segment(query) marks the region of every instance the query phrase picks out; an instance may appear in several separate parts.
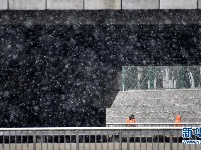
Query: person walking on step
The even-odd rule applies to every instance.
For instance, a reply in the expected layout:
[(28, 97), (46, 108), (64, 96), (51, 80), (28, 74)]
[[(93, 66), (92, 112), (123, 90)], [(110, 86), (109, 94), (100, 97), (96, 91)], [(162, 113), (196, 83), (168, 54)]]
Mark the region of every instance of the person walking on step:
[(126, 123), (127, 127), (135, 127), (136, 125), (132, 123), (136, 123), (136, 120), (133, 114), (132, 114), (126, 119)]
[(181, 123), (181, 115), (176, 115), (174, 127), (181, 127), (182, 126)]

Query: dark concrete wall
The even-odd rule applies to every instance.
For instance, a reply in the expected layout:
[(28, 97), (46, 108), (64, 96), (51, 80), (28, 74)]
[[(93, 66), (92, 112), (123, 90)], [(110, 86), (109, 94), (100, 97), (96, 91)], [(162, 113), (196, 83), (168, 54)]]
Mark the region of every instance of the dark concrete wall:
[(24, 26), (12, 25), (4, 25), (0, 26), (0, 83), (1, 125), (5, 127), (22, 126), (103, 126), (105, 123), (105, 108), (111, 106), (114, 98), (120, 89), (117, 83), (122, 65), (172, 65), (176, 64), (197, 65), (201, 63), (200, 43), (199, 36), (201, 27), (193, 25), (107, 25), (96, 25), (52, 26), (34, 26), (31, 22), (27, 22)]
[(105, 107), (110, 107), (119, 89), (115, 86), (118, 68), (104, 58), (99, 58), (98, 52), (94, 44), (95, 38), (89, 27), (79, 27), (73, 26), (69, 27), (55, 26), (46, 27), (38, 26), (1, 26), (0, 29), (0, 60), (0, 78), (1, 86), (0, 84), (1, 121), (0, 125), (5, 127), (20, 126), (101, 126), (105, 124)]

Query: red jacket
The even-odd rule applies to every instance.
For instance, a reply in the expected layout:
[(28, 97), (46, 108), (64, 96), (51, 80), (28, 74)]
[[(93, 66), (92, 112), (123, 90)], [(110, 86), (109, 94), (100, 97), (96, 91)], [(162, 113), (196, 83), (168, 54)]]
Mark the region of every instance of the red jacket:
[(181, 121), (181, 116), (179, 115), (177, 115), (175, 121), (175, 125), (173, 126), (177, 127), (181, 127), (181, 123), (180, 125)]
[(128, 117), (126, 120), (127, 127), (132, 127), (130, 126), (135, 127), (137, 125), (132, 125), (129, 123), (136, 123), (136, 119), (131, 119), (131, 121)]

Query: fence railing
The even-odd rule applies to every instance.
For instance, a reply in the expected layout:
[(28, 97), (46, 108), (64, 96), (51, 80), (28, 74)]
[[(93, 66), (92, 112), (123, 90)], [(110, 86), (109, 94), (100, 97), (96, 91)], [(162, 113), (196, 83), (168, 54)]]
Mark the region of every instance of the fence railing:
[(137, 90), (156, 89), (188, 89), (201, 88), (201, 80), (200, 66), (122, 66), (122, 90), (124, 91), (133, 89)]
[[(188, 145), (182, 143), (182, 131), (183, 127), (57, 127), (55, 128), (0, 128), (0, 150), (83, 150), (81, 149), (88, 150), (164, 150), (178, 150), (182, 149), (187, 150), (201, 150), (201, 144), (192, 144)], [(187, 139), (199, 141), (199, 137), (193, 136)], [(192, 127), (193, 133), (196, 127)]]

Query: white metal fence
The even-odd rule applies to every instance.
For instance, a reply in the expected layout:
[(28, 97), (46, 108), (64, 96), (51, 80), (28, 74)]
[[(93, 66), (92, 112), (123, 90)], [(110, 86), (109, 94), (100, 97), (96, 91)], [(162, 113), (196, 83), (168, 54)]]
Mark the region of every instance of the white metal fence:
[[(182, 144), (182, 127), (59, 127), (53, 128), (0, 128), (0, 150), (201, 150), (201, 144)], [(192, 136), (191, 140), (200, 140), (197, 136)], [(192, 126), (193, 130), (196, 128)]]

